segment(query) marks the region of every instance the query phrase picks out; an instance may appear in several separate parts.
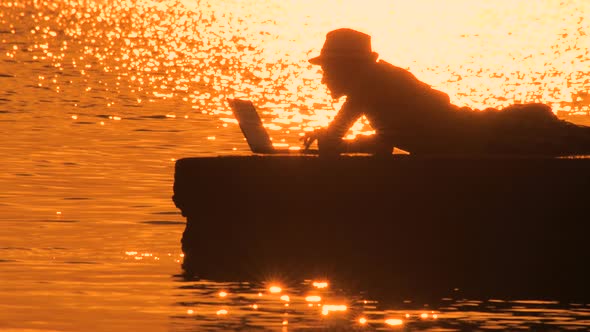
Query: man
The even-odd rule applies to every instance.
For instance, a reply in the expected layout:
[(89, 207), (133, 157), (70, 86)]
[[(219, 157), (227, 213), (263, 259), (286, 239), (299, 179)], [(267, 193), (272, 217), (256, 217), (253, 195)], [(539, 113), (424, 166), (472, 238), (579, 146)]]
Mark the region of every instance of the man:
[(403, 149), (416, 150), (426, 150), (426, 140), (434, 139), (446, 120), (459, 108), (450, 103), (448, 95), (433, 89), (428, 85), (420, 81), (408, 71), (383, 61), (377, 61), (378, 54), (372, 51), (370, 36), (355, 30), (343, 28), (329, 32), (324, 45), (319, 56), (309, 60), (312, 64), (321, 66), (323, 73), (322, 83), (326, 84), (333, 98), (347, 97), (346, 101), (327, 129), (310, 135), (305, 142), (308, 147), (317, 137), (321, 154), (336, 154), (345, 149), (342, 138), (348, 130), (362, 115), (366, 116), (376, 133), (370, 151), (376, 154), (391, 154), (394, 145)]
[[(505, 154), (509, 153), (530, 154), (555, 154), (590, 153), (590, 128), (576, 126), (557, 119), (549, 106), (541, 104), (512, 105), (501, 111), (492, 108), (481, 111), (474, 111), (466, 107), (460, 108), (450, 103), (448, 95), (420, 81), (410, 72), (381, 60), (377, 62), (378, 54), (372, 51), (370, 36), (355, 30), (343, 28), (329, 32), (319, 56), (308, 60), (312, 64), (321, 66), (323, 73), (322, 83), (326, 84), (333, 98), (348, 97), (328, 128), (311, 133), (303, 139), (307, 149), (317, 138), (320, 155), (337, 155), (342, 152), (359, 150), (377, 155), (391, 155), (394, 146), (415, 154)], [(360, 147), (342, 140), (347, 131), (362, 115), (366, 116), (376, 133), (365, 146)], [(578, 138), (564, 140), (565, 136)]]

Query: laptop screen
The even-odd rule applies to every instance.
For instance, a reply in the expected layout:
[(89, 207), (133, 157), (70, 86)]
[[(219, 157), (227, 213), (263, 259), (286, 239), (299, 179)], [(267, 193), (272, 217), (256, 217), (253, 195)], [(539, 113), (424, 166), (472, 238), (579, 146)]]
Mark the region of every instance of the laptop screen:
[(241, 130), (245, 137), (252, 152), (266, 154), (275, 152), (275, 151), (270, 138), (266, 130), (263, 126), (262, 122), (252, 102), (248, 100), (230, 99), (228, 102), (239, 124)]

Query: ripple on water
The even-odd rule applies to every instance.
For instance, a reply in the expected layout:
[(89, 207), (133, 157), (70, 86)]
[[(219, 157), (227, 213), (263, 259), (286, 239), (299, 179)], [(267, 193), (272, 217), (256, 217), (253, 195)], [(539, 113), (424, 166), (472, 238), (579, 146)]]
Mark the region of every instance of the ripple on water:
[(83, 121), (75, 121), (77, 122), (73, 122), (72, 124), (77, 125), (93, 125), (97, 124), (95, 122)]
[(81, 220), (65, 219), (37, 219), (39, 220), (32, 219), (34, 220), (29, 220), (29, 222), (46, 223), (79, 223), (80, 221)]
[(143, 224), (158, 225), (185, 225), (186, 223), (182, 221), (173, 221), (159, 220), (156, 220), (152, 221), (145, 221), (139, 222)]

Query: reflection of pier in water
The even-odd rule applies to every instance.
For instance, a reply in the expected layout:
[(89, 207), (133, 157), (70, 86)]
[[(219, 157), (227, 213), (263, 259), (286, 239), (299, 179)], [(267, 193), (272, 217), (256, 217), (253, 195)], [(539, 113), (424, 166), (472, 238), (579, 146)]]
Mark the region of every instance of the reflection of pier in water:
[(302, 277), (325, 277), (348, 289), (367, 290), (370, 297), (393, 302), (407, 299), (430, 302), (446, 297), (570, 300), (590, 300), (584, 263), (590, 258), (585, 247), (589, 227), (585, 221), (587, 190), (590, 184), (590, 159), (512, 158), (421, 158), (403, 157), (383, 160), (362, 157), (328, 160), (312, 157), (223, 157), (183, 159), (177, 162), (174, 200), (188, 220), (182, 246), (187, 254), (184, 265), (188, 272), (216, 280), (260, 280), (265, 274), (274, 273), (295, 279)]

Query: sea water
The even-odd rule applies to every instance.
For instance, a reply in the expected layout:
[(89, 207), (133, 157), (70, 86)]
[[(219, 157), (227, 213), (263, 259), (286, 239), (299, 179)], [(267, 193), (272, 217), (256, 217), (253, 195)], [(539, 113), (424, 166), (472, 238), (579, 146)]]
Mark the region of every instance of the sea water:
[[(306, 61), (319, 52), (327, 31), (347, 26), (372, 34), (374, 50), (384, 59), (407, 69), (436, 88), (448, 92), (454, 103), (476, 108), (505, 106), (513, 102), (543, 101), (575, 121), (588, 124), (590, 44), (589, 1), (383, 1), (365, 2), (337, 0), (316, 1), (82, 0), (3, 0), (0, 4), (0, 324), (0, 331), (73, 331), (294, 330), (303, 329), (449, 331), (476, 330), (590, 330), (590, 304), (536, 299), (443, 299), (440, 305), (410, 302), (380, 304), (364, 294), (339, 288), (328, 280), (312, 280), (227, 283), (206, 280), (187, 281), (182, 278), (180, 240), (185, 221), (171, 200), (175, 161), (184, 157), (251, 154), (227, 105), (227, 97), (251, 98), (259, 108), (276, 147), (299, 148), (302, 134), (328, 123), (342, 101), (332, 101), (321, 82), (321, 71)], [(372, 133), (364, 118), (349, 131), (349, 136)]]

